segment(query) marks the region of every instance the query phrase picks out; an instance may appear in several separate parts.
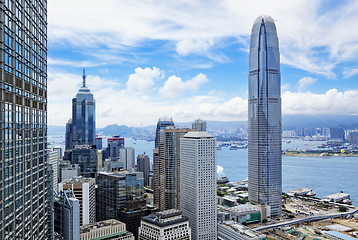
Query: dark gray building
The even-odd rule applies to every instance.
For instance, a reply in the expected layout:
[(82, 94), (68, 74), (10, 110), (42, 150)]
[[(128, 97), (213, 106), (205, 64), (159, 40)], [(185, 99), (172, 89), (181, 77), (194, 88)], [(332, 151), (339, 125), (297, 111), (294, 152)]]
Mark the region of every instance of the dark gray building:
[(73, 164), (77, 164), (79, 165), (81, 170), (80, 174), (84, 177), (89, 178), (96, 178), (98, 165), (97, 156), (97, 150), (95, 145), (76, 145), (73, 150), (72, 153), (72, 162)]
[(260, 16), (255, 21), (251, 33), (249, 72), (249, 98), (248, 121), (249, 132), (248, 135), (248, 182), (249, 200), (258, 204), (265, 204), (271, 206), (271, 215), (281, 215), (282, 207), (281, 197), (282, 193), (282, 175), (281, 142), (282, 138), (281, 115), (281, 103), (280, 62), (280, 57), (278, 39), (274, 20), (269, 16)]
[(46, 185), (48, 172), (46, 168), (47, 118), (47, 0), (24, 0), (20, 1), (10, 0), (0, 0), (0, 167), (1, 171), (0, 190), (1, 201), (0, 206), (0, 239), (46, 239), (50, 237), (49, 230), (47, 193), (48, 189)]
[(157, 123), (156, 131), (155, 144), (155, 148), (158, 148), (159, 146), (159, 134), (160, 130), (165, 129), (169, 126), (174, 126), (174, 123), (172, 118), (168, 118), (164, 117), (166, 118), (160, 118)]
[(149, 186), (149, 182), (150, 168), (150, 160), (148, 156), (144, 153), (145, 154), (139, 154), (137, 157), (137, 171), (138, 171), (143, 173), (144, 182), (144, 186)]

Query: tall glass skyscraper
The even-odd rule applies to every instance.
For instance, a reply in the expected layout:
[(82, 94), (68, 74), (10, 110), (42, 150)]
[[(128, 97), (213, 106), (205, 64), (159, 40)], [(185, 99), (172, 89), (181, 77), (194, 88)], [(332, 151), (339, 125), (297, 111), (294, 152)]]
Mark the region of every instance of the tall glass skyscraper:
[(47, 197), (47, 191), (48, 175), (46, 163), (47, 121), (47, 8), (47, 0), (0, 0), (0, 117), (0, 239), (51, 239), (49, 228), (49, 213)]
[(282, 170), (281, 147), (281, 110), (280, 81), (280, 58), (278, 40), (275, 23), (271, 16), (260, 16), (255, 20), (251, 34), (249, 71), (249, 97), (248, 122), (249, 126), (248, 145), (248, 178), (249, 200), (256, 203), (269, 205), (271, 208), (271, 215), (281, 215), (282, 207), (281, 199), (282, 195)]
[(72, 146), (74, 147), (77, 145), (95, 145), (95, 100), (92, 93), (91, 93), (89, 88), (86, 87), (86, 81), (85, 70), (83, 73), (83, 86), (79, 90), (76, 96), (72, 101), (72, 139), (73, 143)]

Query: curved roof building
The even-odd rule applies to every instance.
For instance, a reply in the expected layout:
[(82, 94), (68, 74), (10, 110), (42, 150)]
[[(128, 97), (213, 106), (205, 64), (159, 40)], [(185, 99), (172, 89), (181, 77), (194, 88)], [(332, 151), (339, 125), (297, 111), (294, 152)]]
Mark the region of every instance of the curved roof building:
[(282, 207), (281, 199), (282, 191), (281, 127), (280, 61), (278, 39), (274, 20), (269, 16), (261, 16), (256, 19), (252, 28), (250, 46), (249, 79), (249, 99), (248, 122), (249, 126), (248, 145), (248, 178), (249, 200), (259, 204), (265, 204), (271, 206), (271, 215), (281, 215)]

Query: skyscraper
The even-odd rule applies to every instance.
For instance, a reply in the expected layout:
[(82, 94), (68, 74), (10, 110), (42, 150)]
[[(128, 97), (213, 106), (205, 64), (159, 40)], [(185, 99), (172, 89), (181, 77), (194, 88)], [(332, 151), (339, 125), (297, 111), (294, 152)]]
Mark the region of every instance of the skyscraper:
[(92, 93), (91, 93), (89, 88), (86, 87), (86, 80), (85, 71), (83, 71), (83, 84), (76, 96), (72, 101), (72, 134), (73, 148), (77, 145), (95, 145), (95, 100)]
[(282, 207), (281, 199), (282, 195), (282, 170), (281, 147), (281, 110), (280, 58), (278, 40), (274, 20), (269, 16), (260, 16), (255, 20), (251, 34), (250, 52), (249, 75), (249, 95), (248, 124), (249, 128), (248, 141), (248, 178), (249, 200), (259, 204), (265, 204), (271, 206), (271, 215), (281, 215)]
[(48, 212), (46, 196), (48, 190), (46, 186), (47, 176), (46, 164), (47, 120), (47, 16), (47, 0), (25, 0), (21, 1), (9, 0), (0, 0), (0, 114), (0, 168), (2, 172), (2, 177), (0, 181), (0, 194), (1, 198), (0, 217), (0, 239), (47, 239), (51, 234), (47, 235), (49, 231)]
[(150, 160), (148, 156), (144, 153), (145, 154), (139, 154), (137, 157), (137, 171), (138, 171), (143, 173), (144, 182), (144, 186), (149, 186), (149, 182), (150, 168)]
[(158, 148), (159, 144), (159, 133), (161, 129), (165, 129), (168, 126), (174, 126), (174, 123), (172, 118), (168, 118), (164, 117), (166, 118), (160, 118), (157, 123), (156, 133), (155, 142), (155, 148)]
[(180, 206), (184, 216), (187, 216), (189, 220), (193, 240), (210, 240), (217, 239), (217, 205), (216, 194), (217, 190), (216, 173), (216, 139), (206, 132), (189, 132), (181, 138), (180, 150), (181, 160), (180, 192), (181, 194), (180, 198), (181, 204)]
[(197, 131), (197, 130), (186, 128), (167, 127), (167, 129), (163, 129), (159, 131), (158, 138), (159, 138), (158, 155), (159, 160), (153, 161), (154, 177), (154, 203), (158, 206), (160, 210), (179, 209), (180, 205), (180, 140), (184, 135), (190, 131)]

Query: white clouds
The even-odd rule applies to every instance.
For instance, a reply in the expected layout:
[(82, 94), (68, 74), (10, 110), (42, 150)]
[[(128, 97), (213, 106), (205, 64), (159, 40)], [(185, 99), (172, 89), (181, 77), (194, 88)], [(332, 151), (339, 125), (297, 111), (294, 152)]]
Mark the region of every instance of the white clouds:
[(357, 74), (358, 74), (358, 68), (353, 68), (355, 69), (345, 70), (343, 73), (343, 77), (345, 78), (349, 78)]
[(297, 84), (297, 90), (300, 91), (306, 90), (308, 86), (313, 85), (316, 81), (317, 83), (317, 79), (315, 78), (308, 77), (304, 77), (300, 79)]
[(162, 75), (159, 68), (153, 67), (153, 69), (149, 68), (145, 68), (143, 69), (139, 67), (135, 69), (135, 73), (130, 75), (128, 80), (126, 84), (127, 89), (129, 93), (147, 94), (150, 93), (154, 85), (155, 80), (156, 80), (162, 77)]
[(167, 97), (176, 97), (182, 95), (184, 91), (189, 90), (194, 91), (198, 90), (201, 85), (209, 81), (206, 76), (206, 75), (201, 73), (191, 79), (186, 81), (181, 81), (183, 80), (179, 77), (173, 75), (173, 76), (169, 77), (167, 81), (165, 82), (164, 86), (159, 89), (159, 92), (162, 96)]
[(304, 92), (294, 93), (287, 91), (282, 96), (283, 114), (306, 114), (310, 115), (325, 114), (333, 114), (331, 115), (339, 114), (358, 115), (358, 90), (350, 91), (340, 92), (335, 89), (329, 89), (326, 93), (322, 94), (317, 94), (308, 92)]
[(186, 56), (190, 54), (196, 54), (205, 56), (217, 61), (225, 59), (217, 50), (219, 45), (228, 38), (237, 38), (249, 36), (251, 27), (255, 18), (263, 13), (270, 14), (276, 21), (280, 43), (281, 62), (310, 72), (322, 74), (330, 78), (335, 78), (334, 68), (337, 64), (353, 60), (358, 57), (358, 32), (354, 23), (358, 21), (358, 1), (330, 2), (331, 6), (326, 6), (324, 1), (316, 0), (278, 0), (274, 1), (254, 0), (249, 2), (232, 0), (216, 1), (162, 1), (160, 5), (153, 1), (139, 0), (126, 1), (116, 0), (107, 0), (105, 4), (94, 0), (51, 0), (48, 4), (49, 28), (49, 41), (61, 44), (70, 43), (76, 46), (98, 47), (104, 45), (112, 49), (123, 49), (140, 45), (149, 40), (162, 40), (171, 42), (180, 56)]

